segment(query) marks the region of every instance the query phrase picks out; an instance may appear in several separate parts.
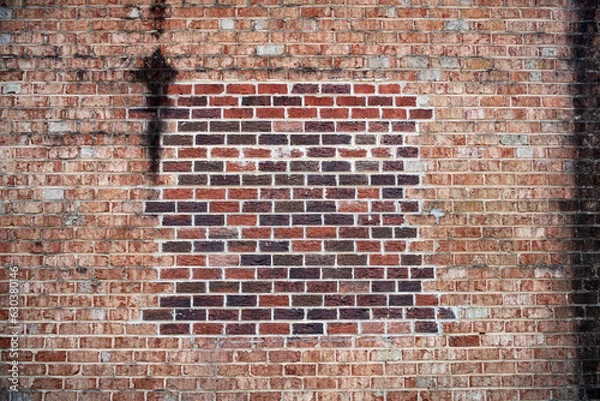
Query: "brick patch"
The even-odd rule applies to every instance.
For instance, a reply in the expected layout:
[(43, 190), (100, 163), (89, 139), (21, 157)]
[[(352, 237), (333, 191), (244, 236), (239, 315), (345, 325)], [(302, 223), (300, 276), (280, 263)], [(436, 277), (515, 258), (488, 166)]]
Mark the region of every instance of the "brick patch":
[[(410, 242), (418, 237), (418, 228), (407, 225), (406, 214), (420, 214), (419, 203), (405, 197), (406, 188), (420, 184), (420, 174), (404, 171), (404, 160), (419, 160), (419, 149), (405, 140), (407, 136), (416, 134), (419, 119), (432, 119), (434, 110), (418, 108), (415, 97), (401, 92), (400, 85), (336, 83), (269, 84), (263, 83), (172, 84), (165, 88), (166, 105), (157, 111), (175, 129), (163, 135), (163, 156), (161, 168), (165, 183), (160, 198), (145, 202), (145, 213), (161, 216), (161, 226), (175, 230), (174, 240), (161, 242), (161, 252), (173, 255), (174, 265), (163, 270), (163, 277), (175, 280), (175, 293), (161, 295), (159, 309), (145, 311), (144, 320), (163, 322), (161, 334), (228, 334), (245, 335), (268, 334), (351, 334), (360, 322), (402, 320), (419, 321), (410, 327), (417, 333), (438, 332), (436, 303), (421, 304), (415, 294), (422, 293), (422, 281), (436, 278), (433, 269), (424, 266), (421, 255), (411, 251)], [(144, 108), (129, 109), (129, 118), (145, 119)], [(200, 328), (211, 322), (211, 331)]]

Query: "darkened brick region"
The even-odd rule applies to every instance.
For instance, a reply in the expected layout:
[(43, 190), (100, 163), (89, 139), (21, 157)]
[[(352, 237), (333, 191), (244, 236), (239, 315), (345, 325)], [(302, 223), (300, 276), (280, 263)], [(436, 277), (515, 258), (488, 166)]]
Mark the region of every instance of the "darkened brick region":
[[(373, 110), (374, 123), (384, 121), (387, 108), (396, 110), (395, 97), (380, 95), (381, 85), (370, 85), (371, 96), (362, 95), (368, 85), (312, 83), (311, 97), (303, 95), (291, 96), (295, 86), (283, 83), (277, 85), (277, 95), (273, 96), (268, 86), (254, 83), (247, 84), (195, 85), (190, 95), (207, 100), (182, 109), (169, 108), (169, 117), (179, 120), (201, 115), (194, 112), (225, 103), (220, 114), (224, 116), (234, 107), (255, 121), (178, 121), (175, 127), (197, 138), (184, 142), (171, 139), (163, 143), (173, 156), (162, 161), (164, 176), (181, 188), (191, 188), (189, 201), (179, 200), (176, 211), (173, 203), (153, 200), (146, 205), (145, 212), (166, 215), (194, 211), (188, 205), (198, 204), (198, 214), (190, 215), (200, 240), (206, 236), (206, 228), (225, 225), (234, 230), (227, 241), (171, 241), (163, 243), (162, 251), (168, 253), (207, 253), (208, 265), (220, 266), (224, 273), (213, 276), (220, 286), (208, 286), (208, 292), (221, 291), (227, 281), (239, 293), (277, 294), (292, 298), (289, 308), (323, 306), (323, 294), (342, 291), (341, 277), (329, 275), (325, 268), (332, 265), (338, 268), (348, 267), (349, 276), (344, 279), (368, 279), (368, 285), (353, 290), (361, 309), (348, 309), (333, 305), (317, 310), (305, 309), (302, 319), (325, 321), (317, 326), (290, 327), (290, 332), (324, 334), (329, 324), (338, 320), (378, 319), (382, 314), (371, 307), (392, 306), (392, 298), (397, 291), (422, 291), (420, 281), (396, 282), (390, 269), (399, 264), (423, 264), (419, 255), (402, 255), (406, 249), (385, 249), (386, 240), (398, 232), (397, 238), (417, 238), (419, 229), (407, 227), (404, 214), (392, 215), (372, 210), (372, 203), (391, 198), (389, 211), (419, 213), (419, 208), (401, 210), (405, 188), (420, 184), (419, 174), (383, 174), (387, 171), (404, 171), (404, 163), (397, 157), (418, 157), (418, 148), (403, 152), (411, 132), (393, 133), (393, 126), (387, 125), (387, 134), (374, 134), (370, 142), (355, 134), (305, 134), (309, 132), (347, 131), (346, 127), (356, 127), (352, 132), (365, 132), (365, 110)], [(262, 322), (273, 320), (275, 307), (281, 317), (283, 305), (260, 305), (257, 296), (229, 296), (222, 307), (260, 308), (252, 311), (242, 309), (238, 319)], [(351, 110), (343, 117), (348, 119), (356, 113), (356, 120), (322, 122), (305, 119), (330, 110), (319, 106), (330, 103), (342, 106), (361, 106), (360, 112)], [(259, 280), (259, 267), (280, 266), (278, 274), (261, 291), (242, 280)], [(264, 121), (258, 118), (259, 110), (277, 104), (287, 118)], [(435, 319), (434, 314), (415, 314), (399, 311), (385, 314), (388, 319)], [(321, 288), (304, 281), (297, 282), (300, 287), (283, 289), (277, 280), (327, 280)], [(171, 103), (179, 104), (179, 93), (185, 93), (190, 83), (169, 86), (169, 91), (175, 94)], [(321, 252), (328, 252), (334, 259), (326, 264), (308, 260)], [(206, 181), (187, 179), (191, 171), (210, 173)], [(374, 167), (366, 174), (357, 174), (361, 162), (372, 161)], [(280, 191), (284, 200), (271, 201), (272, 195), (264, 189)], [(404, 119), (410, 108), (403, 99), (399, 108)], [(377, 236), (367, 226), (389, 231), (389, 235)], [(380, 267), (369, 272), (361, 267), (374, 262)], [(275, 253), (286, 253), (282, 262), (272, 258)], [(167, 302), (161, 297), (162, 307), (183, 307)], [(237, 87), (257, 96), (237, 94)], [(372, 290), (380, 293), (374, 299), (367, 296)], [(241, 247), (239, 241), (259, 240)], [(186, 149), (188, 156), (178, 156), (178, 150)], [(322, 295), (293, 295), (305, 291)], [(221, 95), (228, 94), (226, 103), (221, 102)], [(178, 187), (169, 187), (163, 193), (170, 193)], [(370, 242), (368, 247), (361, 246), (361, 240)], [(255, 133), (265, 131), (270, 137)], [(204, 202), (194, 202), (198, 195)], [(222, 325), (225, 332), (231, 324)], [(243, 276), (236, 274), (242, 267)], [(233, 188), (242, 187), (237, 194)], [(176, 131), (167, 137), (176, 137)], [(218, 192), (217, 187), (228, 188)], [(263, 168), (270, 165), (282, 167)]]

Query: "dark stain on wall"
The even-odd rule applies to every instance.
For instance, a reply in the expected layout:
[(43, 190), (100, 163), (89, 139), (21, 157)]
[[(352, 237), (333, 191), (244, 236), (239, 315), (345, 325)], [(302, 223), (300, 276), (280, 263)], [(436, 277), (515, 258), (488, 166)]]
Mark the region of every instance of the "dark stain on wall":
[(572, 89), (575, 118), (574, 126), (575, 132), (574, 138), (578, 156), (575, 167), (577, 189), (573, 206), (575, 213), (573, 240), (574, 244), (573, 273), (571, 301), (575, 311), (575, 317), (578, 321), (577, 348), (580, 386), (579, 387), (579, 400), (600, 400), (600, 384), (598, 378), (598, 369), (600, 362), (600, 279), (599, 275), (600, 263), (600, 108), (600, 34), (598, 26), (599, 8), (596, 0), (578, 0), (578, 20), (571, 29), (572, 62), (575, 74)]
[(165, 124), (160, 115), (160, 107), (166, 105), (165, 89), (174, 80), (177, 75), (177, 71), (168, 64), (159, 47), (155, 50), (153, 54), (145, 58), (141, 68), (133, 72), (135, 79), (139, 82), (143, 82), (146, 86), (149, 92), (146, 96), (146, 105), (148, 113), (151, 117), (148, 122), (148, 126), (145, 135), (149, 156), (151, 162), (150, 169), (153, 174), (158, 174), (161, 155), (161, 137), (164, 130)]
[(153, 0), (150, 10), (154, 23), (154, 30), (155, 28), (154, 36), (158, 38), (160, 36), (164, 33), (164, 22), (167, 17), (167, 10), (168, 6), (167, 5), (166, 0)]

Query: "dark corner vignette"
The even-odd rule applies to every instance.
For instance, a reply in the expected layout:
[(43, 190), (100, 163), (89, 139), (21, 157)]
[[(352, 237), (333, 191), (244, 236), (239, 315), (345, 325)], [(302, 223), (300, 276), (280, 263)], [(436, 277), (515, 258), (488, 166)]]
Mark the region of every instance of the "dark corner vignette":
[(577, 150), (577, 158), (575, 162), (576, 192), (573, 206), (575, 213), (573, 238), (574, 248), (572, 290), (571, 300), (578, 323), (577, 334), (577, 349), (579, 384), (579, 400), (600, 400), (600, 384), (598, 378), (598, 368), (600, 364), (600, 306), (599, 302), (600, 282), (600, 152), (600, 56), (599, 9), (598, 0), (577, 0), (576, 21), (571, 29), (570, 42), (572, 49), (572, 64), (574, 75), (572, 90), (574, 113), (574, 143)]

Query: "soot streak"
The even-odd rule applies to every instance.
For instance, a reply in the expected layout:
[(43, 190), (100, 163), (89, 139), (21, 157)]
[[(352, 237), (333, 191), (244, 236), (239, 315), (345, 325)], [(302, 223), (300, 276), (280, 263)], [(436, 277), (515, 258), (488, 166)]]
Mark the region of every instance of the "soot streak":
[(159, 172), (159, 166), (161, 155), (161, 137), (165, 127), (165, 123), (160, 116), (160, 108), (166, 105), (165, 88), (172, 83), (177, 75), (177, 70), (173, 68), (168, 64), (159, 47), (155, 50), (153, 54), (147, 57), (143, 61), (143, 67), (133, 72), (136, 80), (145, 84), (149, 92), (146, 96), (146, 101), (147, 111), (152, 117), (148, 122), (147, 129), (145, 133), (146, 143), (148, 150), (151, 163), (150, 168), (151, 172), (155, 174)]

